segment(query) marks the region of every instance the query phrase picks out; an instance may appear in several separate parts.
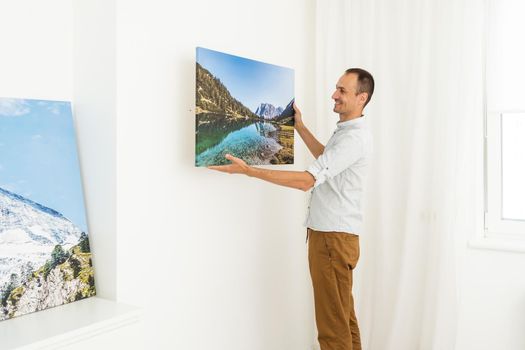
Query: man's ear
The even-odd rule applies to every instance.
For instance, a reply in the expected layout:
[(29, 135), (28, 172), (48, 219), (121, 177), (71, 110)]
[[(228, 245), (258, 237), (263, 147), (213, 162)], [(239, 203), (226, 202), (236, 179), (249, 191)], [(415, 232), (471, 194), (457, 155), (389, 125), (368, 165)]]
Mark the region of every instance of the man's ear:
[(358, 98), (360, 103), (364, 106), (364, 105), (366, 102), (368, 98), (368, 93), (364, 92), (360, 94), (359, 94)]

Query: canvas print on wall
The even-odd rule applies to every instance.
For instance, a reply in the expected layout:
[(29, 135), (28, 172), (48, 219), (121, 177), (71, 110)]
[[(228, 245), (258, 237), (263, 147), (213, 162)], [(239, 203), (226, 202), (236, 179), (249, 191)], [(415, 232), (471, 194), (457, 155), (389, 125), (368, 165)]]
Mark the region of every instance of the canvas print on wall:
[(294, 98), (294, 73), (292, 69), (264, 63), (203, 48), (197, 48), (196, 79), (196, 166), (220, 165), (230, 163), (223, 157), (228, 153), (240, 158), (252, 165), (263, 164), (293, 164), (294, 154), (293, 102)]
[(3, 320), (60, 305), (95, 295), (95, 289), (76, 143), (70, 103), (65, 102), (0, 98), (0, 320)]

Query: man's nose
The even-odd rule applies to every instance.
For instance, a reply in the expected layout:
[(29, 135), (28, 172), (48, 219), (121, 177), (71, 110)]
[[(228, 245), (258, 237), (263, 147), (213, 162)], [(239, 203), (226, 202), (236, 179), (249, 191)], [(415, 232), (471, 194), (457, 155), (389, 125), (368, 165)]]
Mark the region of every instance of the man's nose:
[(337, 91), (336, 91), (332, 94), (331, 98), (335, 100), (336, 98), (337, 100), (338, 95)]

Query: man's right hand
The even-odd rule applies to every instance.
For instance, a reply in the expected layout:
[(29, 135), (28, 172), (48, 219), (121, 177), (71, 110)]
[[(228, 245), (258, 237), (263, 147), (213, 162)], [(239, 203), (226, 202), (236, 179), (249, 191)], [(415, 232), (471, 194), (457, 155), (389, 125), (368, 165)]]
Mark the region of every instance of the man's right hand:
[(293, 105), (294, 113), (294, 126), (295, 128), (303, 126), (302, 114), (294, 101)]
[(295, 112), (294, 118), (295, 120), (294, 127), (295, 129), (303, 140), (308, 148), (312, 154), (316, 159), (324, 152), (324, 147), (313, 135), (307, 128), (304, 124), (302, 118), (302, 114), (301, 112), (294, 102), (293, 104), (293, 108)]

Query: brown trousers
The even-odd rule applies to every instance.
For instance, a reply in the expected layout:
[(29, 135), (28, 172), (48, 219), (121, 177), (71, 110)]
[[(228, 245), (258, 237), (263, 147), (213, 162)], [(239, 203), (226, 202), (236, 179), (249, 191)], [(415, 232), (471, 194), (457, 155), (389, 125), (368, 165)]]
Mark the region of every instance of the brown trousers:
[(314, 293), (316, 323), (318, 331), (318, 339), (322, 350), (361, 350), (360, 334), (354, 308), (354, 300), (352, 294), (353, 272), (359, 258), (359, 235), (339, 232), (324, 232), (308, 229), (307, 236), (309, 240), (308, 249), (308, 258)]

